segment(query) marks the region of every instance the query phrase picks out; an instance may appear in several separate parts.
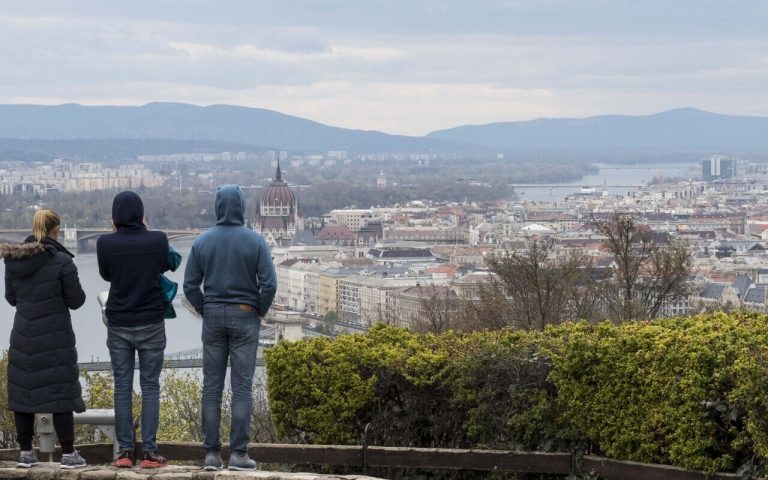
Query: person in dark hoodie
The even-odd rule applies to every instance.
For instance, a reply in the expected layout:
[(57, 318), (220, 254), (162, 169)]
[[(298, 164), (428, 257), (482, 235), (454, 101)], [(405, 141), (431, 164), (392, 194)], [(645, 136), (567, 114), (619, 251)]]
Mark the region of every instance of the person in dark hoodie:
[(73, 412), (85, 412), (85, 404), (82, 398), (77, 360), (76, 341), (71, 322), (70, 309), (76, 309), (83, 305), (86, 297), (79, 281), (78, 272), (71, 253), (57, 241), (60, 227), (60, 220), (57, 214), (49, 210), (37, 210), (34, 215), (33, 234), (20, 245), (0, 244), (0, 252), (5, 262), (5, 297), (9, 304), (16, 307), (8, 356), (8, 406), (14, 413), (17, 437), (20, 447), (19, 467), (31, 467), (39, 462), (32, 448), (35, 413), (53, 413), (53, 422), (61, 447), (62, 455), (61, 468), (76, 468), (85, 466), (86, 462), (74, 448)]
[(119, 445), (119, 452), (112, 466), (129, 468), (134, 465), (134, 449), (132, 399), (135, 358), (138, 352), (140, 367), (140, 383), (142, 395), (141, 429), (142, 443), (141, 468), (157, 468), (166, 465), (166, 459), (158, 454), (156, 437), (159, 421), (160, 376), (166, 342), (164, 315), (165, 306), (160, 276), (171, 268), (168, 262), (169, 246), (166, 234), (159, 231), (149, 231), (144, 224), (144, 207), (141, 198), (135, 192), (125, 191), (115, 195), (112, 207), (113, 233), (101, 236), (97, 241), (97, 258), (100, 276), (111, 284), (105, 310), (108, 333), (107, 338), (114, 378), (114, 400), (116, 437)]
[(205, 470), (216, 470), (222, 467), (220, 432), (222, 393), (229, 360), (232, 396), (231, 404), (230, 455), (228, 468), (232, 470), (253, 470), (257, 464), (248, 456), (249, 427), (252, 409), (252, 389), (261, 320), (271, 306), (277, 287), (275, 271), (270, 251), (265, 241), (260, 235), (244, 226), (245, 199), (240, 188), (233, 185), (219, 187), (215, 196), (216, 225), (197, 238), (193, 244), (186, 266), (183, 290), (189, 302), (203, 317), (202, 341), (203, 345), (203, 366), (202, 417), (206, 454), (204, 465)]

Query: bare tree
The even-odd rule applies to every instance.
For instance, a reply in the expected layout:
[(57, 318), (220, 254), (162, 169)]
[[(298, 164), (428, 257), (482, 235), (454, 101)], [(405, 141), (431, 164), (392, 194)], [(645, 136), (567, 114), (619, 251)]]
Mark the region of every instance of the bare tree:
[(486, 262), (492, 275), (479, 289), (476, 298), (462, 300), (460, 325), (469, 330), (488, 328), (495, 329), (510, 326), (529, 329), (542, 329), (549, 325), (558, 324), (565, 321), (582, 319), (593, 320), (598, 312), (599, 285), (594, 281), (592, 261), (580, 252), (557, 253), (553, 242), (536, 240), (530, 243), (527, 250), (519, 252), (509, 251), (487, 256)]
[(446, 286), (427, 285), (419, 288), (419, 308), (420, 314), (417, 322), (413, 323), (413, 329), (417, 331), (433, 333), (442, 333), (458, 327), (458, 323), (460, 300), (453, 290)]
[(497, 330), (514, 325), (516, 317), (515, 309), (507, 293), (504, 284), (495, 274), (481, 284), (477, 291), (477, 296), (462, 298), (460, 302), (459, 312), (457, 312), (457, 323), (458, 329), (467, 330), (479, 330), (484, 329)]
[(596, 230), (606, 237), (605, 245), (613, 257), (614, 265), (608, 283), (616, 287), (607, 289), (605, 299), (611, 318), (617, 321), (657, 317), (665, 303), (677, 300), (688, 294), (689, 286), (686, 281), (691, 272), (693, 263), (691, 253), (686, 243), (676, 239), (670, 239), (663, 244), (659, 243), (651, 230), (638, 225), (634, 215), (623, 213), (615, 213), (609, 220), (593, 220)]

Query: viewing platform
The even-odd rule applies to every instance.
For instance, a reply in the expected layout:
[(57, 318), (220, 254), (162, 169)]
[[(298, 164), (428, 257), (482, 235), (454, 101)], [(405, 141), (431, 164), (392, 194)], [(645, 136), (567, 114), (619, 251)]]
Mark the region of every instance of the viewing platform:
[[(657, 480), (737, 480), (744, 477), (734, 473), (706, 473), (673, 466), (625, 461), (570, 452), (533, 452), (502, 450), (397, 447), (362, 445), (249, 444), (249, 456), (258, 462), (259, 471), (204, 471), (201, 464), (206, 452), (200, 443), (171, 442), (158, 442), (159, 451), (171, 461), (169, 466), (157, 469), (120, 469), (109, 466), (112, 456), (112, 444), (79, 445), (78, 449), (91, 465), (75, 470), (60, 469), (58, 463), (42, 462), (31, 468), (16, 468), (19, 451), (14, 449), (0, 450), (0, 479), (59, 480), (148, 480), (194, 479), (231, 480), (243, 478), (281, 480), (382, 480), (367, 474), (370, 468), (383, 467), (413, 469), (435, 469), (468, 471), (532, 473), (580, 477), (587, 472), (593, 478), (616, 480), (652, 479)], [(309, 465), (342, 466), (353, 473), (345, 475), (279, 471), (291, 468), (309, 469)], [(227, 444), (222, 446), (221, 456), (225, 461), (230, 457)], [(59, 459), (58, 450), (52, 459)], [(39, 455), (39, 460), (49, 460)]]
[[(283, 480), (381, 480), (361, 473), (336, 475), (315, 473), (278, 471), (291, 465), (312, 464), (331, 464), (361, 465), (357, 456), (359, 447), (321, 447), (305, 445), (249, 444), (249, 456), (259, 462), (255, 471), (232, 471), (225, 469), (206, 471), (201, 467), (205, 451), (200, 443), (158, 442), (159, 452), (169, 459), (169, 466), (154, 469), (130, 468), (120, 468), (109, 466), (113, 453), (112, 444), (98, 444), (80, 445), (76, 447), (89, 464), (85, 467), (74, 469), (62, 469), (59, 465), (60, 451), (58, 447), (50, 459), (47, 454), (37, 454), (40, 463), (30, 468), (20, 468), (16, 466), (19, 453), (17, 449), (0, 450), (0, 479), (59, 480), (203, 480), (262, 479)], [(229, 457), (228, 445), (223, 444), (221, 454), (225, 464)], [(364, 471), (361, 466), (352, 470)], [(141, 449), (138, 443), (137, 452)]]
[(119, 468), (103, 465), (90, 465), (77, 469), (60, 469), (58, 463), (42, 463), (30, 468), (16, 468), (16, 462), (2, 461), (0, 465), (0, 478), (5, 479), (54, 480), (180, 480), (188, 479), (195, 480), (267, 479), (274, 480), (380, 480), (373, 477), (361, 475), (330, 475), (311, 473), (279, 472), (259, 470), (251, 471), (231, 471), (227, 470), (211, 471), (204, 471), (201, 467), (193, 466), (180, 466), (172, 465), (157, 469), (145, 469), (135, 468), (131, 469)]

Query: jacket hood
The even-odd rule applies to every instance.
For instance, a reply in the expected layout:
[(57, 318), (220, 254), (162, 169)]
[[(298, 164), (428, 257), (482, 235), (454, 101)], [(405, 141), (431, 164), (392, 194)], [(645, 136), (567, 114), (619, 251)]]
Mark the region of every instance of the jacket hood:
[(245, 198), (239, 186), (235, 185), (224, 185), (217, 190), (215, 200), (215, 207), (217, 218), (217, 225), (237, 225), (244, 226)]
[(4, 257), (6, 272), (12, 277), (29, 278), (36, 272), (48, 261), (54, 256), (56, 250), (52, 247), (36, 242), (30, 242), (17, 245), (9, 244), (0, 244), (0, 256)]
[(144, 213), (144, 207), (141, 198), (135, 193), (131, 191), (125, 191), (116, 195), (113, 201), (112, 210), (112, 220), (116, 228), (121, 229), (147, 229), (143, 223)]

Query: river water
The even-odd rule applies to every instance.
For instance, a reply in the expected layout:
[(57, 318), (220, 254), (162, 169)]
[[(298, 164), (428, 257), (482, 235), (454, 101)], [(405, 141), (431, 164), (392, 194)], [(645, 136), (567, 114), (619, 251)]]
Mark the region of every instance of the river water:
[(582, 187), (591, 187), (600, 190), (606, 185), (609, 194), (622, 195), (633, 189), (624, 185), (645, 185), (655, 177), (673, 178), (677, 177), (696, 180), (701, 178), (701, 164), (693, 162), (684, 163), (646, 164), (631, 164), (627, 165), (615, 164), (595, 164), (599, 169), (597, 173), (585, 176), (580, 180), (565, 182), (555, 185), (542, 184), (531, 187), (515, 187), (515, 191), (519, 196), (521, 200), (551, 202), (555, 202), (570, 194), (578, 193)]

